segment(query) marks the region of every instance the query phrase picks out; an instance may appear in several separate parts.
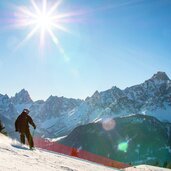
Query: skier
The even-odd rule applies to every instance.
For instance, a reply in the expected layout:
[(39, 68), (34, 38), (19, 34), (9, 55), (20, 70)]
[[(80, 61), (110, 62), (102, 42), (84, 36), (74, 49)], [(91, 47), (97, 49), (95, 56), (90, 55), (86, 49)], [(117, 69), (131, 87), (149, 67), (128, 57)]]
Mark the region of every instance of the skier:
[(29, 129), (29, 124), (31, 124), (35, 130), (36, 128), (36, 126), (33, 121), (31, 117), (28, 115), (30, 111), (28, 109), (24, 109), (23, 111), (18, 117), (15, 122), (15, 128), (16, 132), (19, 132), (20, 134), (20, 140), (22, 144), (25, 144), (25, 135), (26, 137), (27, 138), (30, 149), (32, 149), (34, 146), (34, 144), (32, 136)]

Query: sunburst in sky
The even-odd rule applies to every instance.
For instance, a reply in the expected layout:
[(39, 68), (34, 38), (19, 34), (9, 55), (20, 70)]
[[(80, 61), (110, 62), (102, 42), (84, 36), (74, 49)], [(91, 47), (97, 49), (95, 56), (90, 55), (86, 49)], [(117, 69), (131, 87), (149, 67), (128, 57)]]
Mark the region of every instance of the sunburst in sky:
[(46, 36), (49, 36), (55, 45), (57, 45), (59, 51), (64, 55), (64, 51), (56, 34), (55, 34), (57, 30), (63, 31), (69, 33), (70, 32), (67, 28), (63, 26), (63, 20), (69, 17), (77, 15), (79, 15), (73, 12), (65, 13), (60, 13), (59, 14), (58, 9), (62, 2), (62, 0), (59, 0), (54, 4), (49, 5), (47, 0), (43, 0), (39, 3), (37, 3), (41, 1), (30, 0), (30, 6), (26, 7), (19, 7), (17, 13), (16, 18), (16, 23), (17, 27), (24, 28), (22, 27), (29, 28), (30, 28), (30, 31), (19, 45), (17, 48), (19, 47), (29, 40), (37, 33), (40, 35), (40, 46), (42, 49), (45, 45), (45, 40)]

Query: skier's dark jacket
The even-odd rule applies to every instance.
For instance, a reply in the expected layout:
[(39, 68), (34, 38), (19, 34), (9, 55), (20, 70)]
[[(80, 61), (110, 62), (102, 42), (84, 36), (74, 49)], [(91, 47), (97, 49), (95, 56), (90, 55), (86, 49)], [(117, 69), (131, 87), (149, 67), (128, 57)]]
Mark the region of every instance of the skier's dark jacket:
[(16, 131), (21, 132), (28, 132), (29, 130), (29, 124), (31, 124), (34, 128), (35, 130), (36, 126), (33, 121), (32, 119), (27, 113), (23, 112), (18, 116), (18, 117), (15, 122), (15, 127)]

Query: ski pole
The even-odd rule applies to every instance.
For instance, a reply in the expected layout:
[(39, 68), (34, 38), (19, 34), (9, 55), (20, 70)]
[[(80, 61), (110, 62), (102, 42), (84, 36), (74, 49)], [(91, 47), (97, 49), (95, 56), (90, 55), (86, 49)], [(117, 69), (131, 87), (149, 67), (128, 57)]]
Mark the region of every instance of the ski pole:
[(8, 134), (15, 133), (15, 131), (10, 131), (12, 132), (7, 132)]
[(32, 133), (32, 137), (34, 137), (35, 132), (35, 128)]

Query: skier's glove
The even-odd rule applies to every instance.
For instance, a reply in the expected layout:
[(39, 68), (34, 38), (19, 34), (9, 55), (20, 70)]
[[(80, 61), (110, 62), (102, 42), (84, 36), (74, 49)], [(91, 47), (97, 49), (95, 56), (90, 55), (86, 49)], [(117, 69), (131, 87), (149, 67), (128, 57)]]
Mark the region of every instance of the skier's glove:
[(17, 128), (15, 131), (16, 132), (18, 132)]
[(36, 125), (34, 125), (34, 129), (36, 129)]

